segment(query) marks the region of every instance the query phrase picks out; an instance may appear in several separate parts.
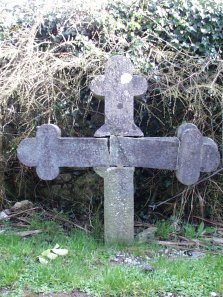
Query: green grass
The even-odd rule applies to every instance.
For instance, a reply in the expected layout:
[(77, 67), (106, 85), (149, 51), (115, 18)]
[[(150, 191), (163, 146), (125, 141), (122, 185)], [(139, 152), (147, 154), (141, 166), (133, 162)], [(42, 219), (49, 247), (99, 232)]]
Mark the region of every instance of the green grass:
[[(160, 257), (156, 256), (158, 248), (147, 244), (136, 244), (132, 246), (104, 246), (103, 243), (96, 240), (90, 236), (75, 230), (69, 235), (65, 234), (59, 226), (53, 222), (48, 222), (42, 223), (36, 220), (32, 223), (32, 227), (41, 228), (45, 232), (34, 237), (26, 239), (22, 239), (10, 233), (0, 235), (0, 288), (10, 287), (11, 291), (7, 296), (14, 297), (24, 296), (24, 290), (31, 292), (69, 292), (75, 288), (79, 288), (83, 291), (96, 296), (131, 296), (150, 297), (161, 296), (165, 292), (176, 292), (180, 295), (188, 297), (210, 297), (210, 292), (217, 292), (223, 297), (223, 256), (208, 254), (204, 257), (196, 259), (179, 259), (171, 260), (164, 257)], [(110, 258), (116, 254), (120, 250), (130, 252), (135, 255), (144, 255), (149, 254), (154, 256), (150, 263), (156, 268), (153, 272), (144, 272), (140, 267), (132, 267), (121, 265), (115, 265), (110, 263)], [(68, 256), (63, 257), (59, 257), (47, 265), (42, 265), (37, 261), (37, 257), (45, 250), (53, 247), (56, 243), (69, 250)]]

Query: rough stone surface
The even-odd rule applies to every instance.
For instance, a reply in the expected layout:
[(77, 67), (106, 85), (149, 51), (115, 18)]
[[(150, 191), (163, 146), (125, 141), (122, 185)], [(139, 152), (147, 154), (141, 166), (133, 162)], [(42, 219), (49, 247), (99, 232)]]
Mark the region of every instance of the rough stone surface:
[(134, 124), (134, 96), (138, 97), (144, 94), (147, 89), (147, 82), (145, 78), (137, 75), (133, 75), (133, 66), (130, 60), (123, 56), (115, 56), (109, 60), (105, 68), (105, 74), (97, 77), (93, 81), (90, 87), (95, 96), (105, 98), (105, 124), (95, 132), (95, 137), (101, 137), (113, 135), (126, 136), (143, 136), (142, 131)]
[(177, 156), (178, 159), (176, 175), (180, 182), (186, 185), (191, 185), (197, 182), (199, 178), (201, 171), (205, 172), (209, 172), (216, 169), (220, 161), (220, 156), (218, 152), (217, 147), (212, 141), (211, 139), (202, 137), (201, 133), (195, 125), (191, 124), (184, 124), (179, 127), (177, 134), (179, 141), (178, 155)]
[(191, 124), (183, 124), (178, 131), (178, 137), (155, 137), (135, 138), (110, 136), (110, 147), (108, 150), (108, 140), (105, 138), (65, 138), (60, 137), (60, 131), (58, 127), (54, 125), (43, 125), (37, 129), (37, 137), (23, 140), (20, 144), (17, 151), (18, 157), (23, 164), (36, 167), (39, 177), (45, 180), (50, 180), (55, 178), (59, 173), (59, 167), (100, 167), (117, 166), (140, 167), (163, 169), (177, 170), (177, 176), (180, 181), (187, 185), (195, 183), (198, 180), (200, 172), (210, 172), (216, 169), (220, 160), (220, 156), (216, 145), (209, 137), (202, 137), (196, 126)]
[(181, 183), (188, 185), (195, 183), (198, 179), (201, 172), (210, 172), (216, 169), (220, 161), (220, 156), (216, 145), (209, 137), (203, 137), (195, 125), (189, 124), (183, 124), (178, 130), (178, 137), (155, 137), (135, 138), (110, 136), (110, 147), (108, 148), (108, 138), (65, 138), (60, 137), (60, 131), (58, 127), (54, 125), (42, 125), (38, 129), (36, 138), (31, 138), (23, 140), (20, 144), (17, 151), (18, 157), (23, 164), (36, 167), (38, 176), (44, 180), (51, 180), (57, 177), (59, 173), (59, 167), (98, 167), (119, 166), (138, 167), (177, 170), (177, 177)]
[(178, 149), (179, 141), (176, 137), (149, 137), (141, 138), (119, 137), (112, 136), (110, 139), (110, 153), (111, 165), (116, 166), (122, 165), (122, 166), (151, 168), (164, 169), (175, 170), (177, 165), (177, 153)]
[(134, 168), (130, 167), (126, 168), (110, 167), (108, 168), (95, 168), (96, 173), (104, 178), (104, 235), (106, 243), (115, 242), (126, 242), (131, 243), (134, 238), (134, 187), (133, 182)]
[(17, 202), (11, 207), (11, 211), (14, 212), (21, 212), (19, 211), (27, 210), (33, 208), (33, 203), (31, 201), (27, 200), (22, 200), (24, 201)]
[(214, 170), (218, 167), (220, 161), (220, 157), (217, 146), (214, 141), (207, 137), (203, 137), (197, 127), (191, 124), (182, 124), (178, 131), (178, 137), (155, 137), (135, 138), (110, 136), (110, 166), (119, 166), (138, 167), (162, 169), (177, 170), (177, 177), (182, 184), (189, 185), (195, 183), (199, 178), (201, 172), (210, 172)]
[(216, 144), (211, 138), (207, 137), (203, 137), (202, 139), (203, 139), (201, 151), (201, 172), (211, 172), (215, 170), (216, 170), (220, 163), (220, 154), (218, 150), (218, 148)]
[(106, 138), (102, 139), (98, 138), (65, 138), (60, 137), (60, 130), (57, 126), (48, 124), (38, 127), (36, 138), (31, 138), (23, 140), (18, 147), (17, 154), (20, 161), (27, 166), (31, 166), (36, 167), (36, 170), (39, 177), (44, 180), (51, 180), (57, 177), (59, 173), (59, 167), (82, 167), (105, 166), (109, 166), (108, 141)]
[(154, 240), (156, 231), (157, 231), (157, 227), (152, 226), (148, 228), (137, 234), (136, 238), (139, 242), (144, 243), (142, 242), (147, 242), (149, 240)]
[[(0, 222), (2, 220), (6, 220), (9, 216), (8, 215), (5, 211), (1, 211), (0, 214)], [(0, 233), (1, 235), (1, 231)]]
[(181, 126), (178, 131), (178, 137), (180, 141), (179, 143), (178, 158), (178, 166), (176, 174), (179, 181), (186, 185), (190, 185), (196, 182), (199, 178), (200, 174), (201, 162), (201, 158), (202, 136), (200, 132), (196, 126), (190, 124), (186, 124)]

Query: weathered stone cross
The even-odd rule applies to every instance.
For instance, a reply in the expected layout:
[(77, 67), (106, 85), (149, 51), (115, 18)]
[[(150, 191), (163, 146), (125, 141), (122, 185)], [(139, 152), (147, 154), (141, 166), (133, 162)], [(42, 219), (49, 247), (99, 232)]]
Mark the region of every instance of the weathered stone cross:
[(133, 67), (129, 59), (123, 56), (114, 56), (107, 64), (104, 76), (97, 76), (91, 85), (91, 89), (96, 96), (105, 97), (105, 124), (95, 132), (95, 138), (73, 138), (61, 137), (60, 129), (56, 125), (46, 124), (38, 127), (36, 138), (24, 139), (17, 148), (18, 159), (26, 166), (35, 167), (39, 177), (44, 180), (51, 180), (57, 177), (59, 173), (59, 167), (93, 167), (98, 174), (104, 178), (104, 226), (105, 242), (131, 242), (134, 237), (134, 189), (133, 176), (135, 167), (140, 167), (175, 170), (178, 180), (185, 185), (190, 185), (197, 182), (201, 172), (210, 172), (216, 169), (220, 161), (217, 145), (209, 137), (203, 137), (197, 127), (192, 124), (184, 124), (179, 127), (176, 137), (142, 137), (144, 133), (134, 124), (134, 97), (142, 95), (147, 91), (147, 83), (144, 77), (133, 75)]

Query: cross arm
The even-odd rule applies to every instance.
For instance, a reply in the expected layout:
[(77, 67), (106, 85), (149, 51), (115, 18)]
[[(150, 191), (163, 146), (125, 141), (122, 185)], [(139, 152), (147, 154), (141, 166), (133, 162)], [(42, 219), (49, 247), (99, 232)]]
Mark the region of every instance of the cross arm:
[(220, 157), (217, 146), (214, 141), (207, 137), (203, 137), (197, 127), (192, 124), (184, 124), (179, 127), (177, 137), (152, 137), (138, 138), (114, 136), (110, 136), (110, 143), (108, 138), (75, 138), (61, 137), (60, 129), (54, 125), (43, 125), (38, 127), (36, 138), (32, 138), (23, 140), (18, 147), (17, 154), (20, 161), (27, 166), (36, 167), (37, 174), (41, 179), (50, 180), (56, 178), (59, 173), (59, 167), (108, 167), (112, 166), (116, 167), (139, 167), (161, 169), (176, 170), (176, 174), (179, 181), (186, 185), (190, 185), (196, 182), (200, 176), (200, 172), (210, 172), (215, 170), (218, 166), (220, 161)]
[(57, 177), (59, 173), (59, 167), (94, 167), (92, 166), (104, 167), (109, 166), (108, 140), (105, 138), (74, 138), (60, 137), (60, 130), (57, 126), (49, 124), (38, 127), (36, 138), (25, 139), (18, 145), (17, 154), (19, 159), (25, 166), (36, 167), (36, 170), (39, 177), (44, 180), (51, 180)]
[(139, 138), (125, 137), (121, 137), (111, 136), (110, 141), (110, 150), (111, 166), (117, 166), (138, 167), (160, 169), (176, 170), (177, 164), (177, 156), (179, 141), (177, 137), (147, 137)]
[(110, 161), (112, 166), (142, 167), (147, 168), (161, 169), (176, 170), (177, 177), (180, 182), (186, 185), (190, 185), (196, 183), (199, 178), (201, 172), (210, 172), (215, 170), (218, 166), (220, 161), (220, 157), (217, 146), (214, 141), (207, 137), (203, 137), (195, 125), (190, 124), (180, 125), (177, 136), (178, 137), (150, 137), (140, 138), (120, 137), (112, 136), (110, 142)]

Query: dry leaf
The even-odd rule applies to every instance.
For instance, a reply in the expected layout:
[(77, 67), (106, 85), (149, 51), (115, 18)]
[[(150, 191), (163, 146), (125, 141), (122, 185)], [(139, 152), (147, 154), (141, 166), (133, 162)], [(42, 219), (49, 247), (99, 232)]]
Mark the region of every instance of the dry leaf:
[(52, 252), (56, 254), (56, 255), (63, 256), (67, 255), (68, 254), (68, 250), (67, 249), (63, 249), (55, 248), (51, 250), (53, 251)]
[(42, 264), (47, 264), (48, 262), (49, 261), (45, 258), (51, 259), (49, 260), (53, 260), (55, 259), (59, 256), (64, 256), (68, 254), (68, 250), (66, 249), (60, 249), (58, 244), (56, 244), (53, 249), (48, 249), (42, 252), (41, 254), (42, 255), (37, 258), (39, 258), (39, 262)]
[(57, 258), (59, 256), (57, 254), (53, 253), (49, 252), (51, 253), (49, 253), (45, 256), (51, 260), (53, 260)]
[(44, 251), (41, 253), (42, 256), (47, 257), (47, 256), (51, 251), (51, 249), (48, 249)]
[(48, 260), (47, 260), (44, 258), (40, 256), (38, 256), (38, 259), (40, 263), (45, 265), (48, 264)]
[(53, 249), (58, 249), (60, 247), (59, 244), (56, 244)]

